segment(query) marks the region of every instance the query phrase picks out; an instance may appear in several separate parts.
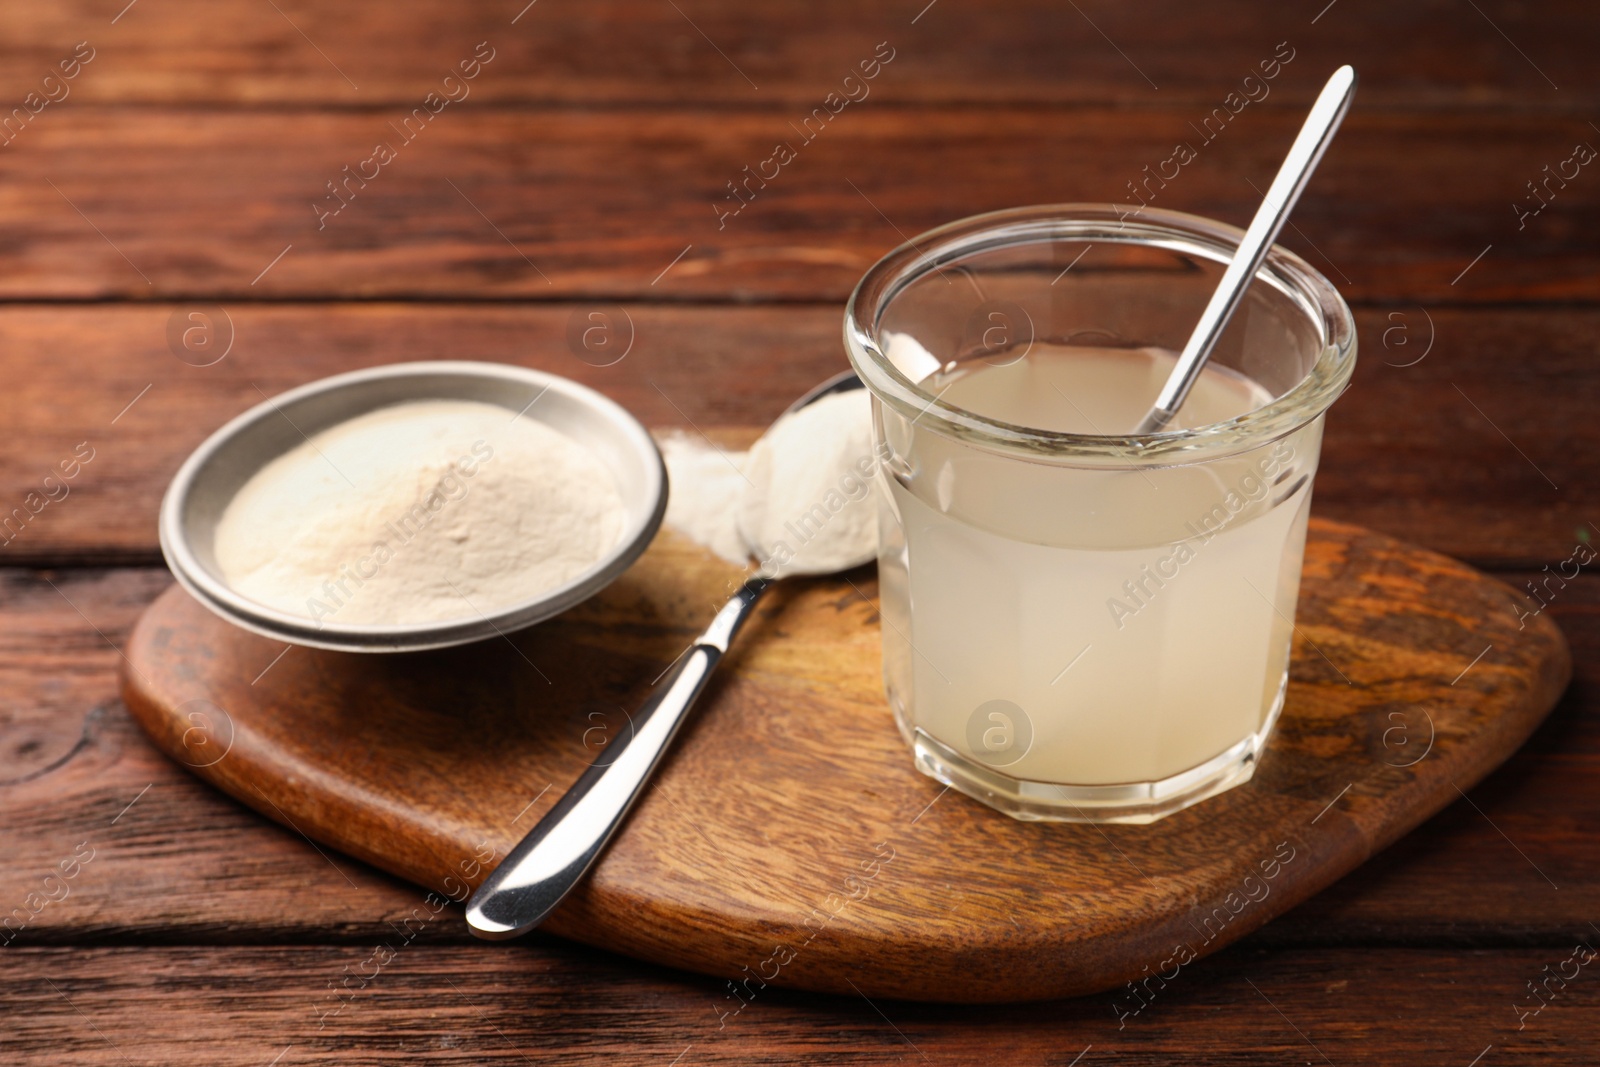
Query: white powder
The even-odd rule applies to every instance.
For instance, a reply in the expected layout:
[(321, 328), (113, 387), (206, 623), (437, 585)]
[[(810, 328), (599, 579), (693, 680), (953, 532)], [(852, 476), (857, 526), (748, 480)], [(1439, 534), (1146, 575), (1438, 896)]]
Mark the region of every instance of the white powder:
[(558, 431), (494, 405), (468, 401), (439, 400), (403, 403), (377, 410), (329, 428), (266, 465), (248, 481), (226, 508), (214, 536), (214, 555), (225, 579), (239, 593), (279, 610), (343, 624), (417, 624), (477, 616), (557, 587), (584, 572), (618, 544), (627, 516), (613, 478), (597, 458)]
[(717, 449), (702, 438), (677, 431), (660, 433), (658, 440), (667, 469), (670, 486), (664, 523), (732, 563), (746, 564), (750, 554), (738, 529), (737, 518), (740, 496), (748, 484), (742, 471), (748, 454)]
[(878, 459), (873, 447), (870, 396), (864, 388), (831, 394), (779, 419), (752, 448), (744, 470), (749, 482), (740, 499), (739, 528), (769, 574), (830, 573), (863, 563), (876, 549), (876, 501), (871, 498)]
[(659, 435), (671, 487), (664, 523), (731, 562), (745, 564), (754, 554), (770, 573), (828, 573), (868, 559), (876, 547), (876, 502), (869, 497), (879, 458), (873, 447), (869, 394), (860, 389), (828, 396), (778, 420), (748, 454), (715, 449), (701, 437), (675, 431)]

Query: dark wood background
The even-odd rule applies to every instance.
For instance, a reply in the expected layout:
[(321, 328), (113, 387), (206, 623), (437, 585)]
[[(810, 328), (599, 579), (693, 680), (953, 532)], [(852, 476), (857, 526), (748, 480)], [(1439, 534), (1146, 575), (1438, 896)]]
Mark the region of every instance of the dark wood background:
[[(155, 505), (181, 457), (221, 422), (268, 394), (332, 372), (396, 360), (463, 356), (542, 366), (598, 386), (653, 426), (758, 426), (842, 362), (841, 301), (866, 266), (907, 235), (972, 212), (1041, 201), (1117, 200), (1286, 41), (1294, 57), (1154, 202), (1244, 224), (1317, 87), (1337, 63), (1354, 62), (1363, 77), (1357, 104), (1284, 239), (1337, 282), (1356, 308), (1363, 348), (1354, 387), (1332, 412), (1315, 508), (1463, 558), (1522, 586), (1599, 534), (1600, 169), (1588, 165), (1537, 203), (1527, 186), (1600, 139), (1599, 15), (1581, 0), (1532, 5), (1493, 0), (1129, 3), (1089, 0), (732, 3), (725, 0), (522, 1), (62, 0), (0, 8), (0, 116), (13, 115), (0, 166), (0, 510), (39, 509), (0, 550), (0, 913), (19, 917), (0, 945), (0, 1061), (10, 1064), (535, 1063), (1418, 1064), (1590, 1063), (1600, 1028), (1600, 972), (1590, 965), (1534, 1000), (1528, 984), (1573, 971), (1574, 947), (1600, 938), (1600, 728), (1595, 724), (1600, 582), (1588, 571), (1558, 587), (1549, 607), (1572, 641), (1578, 680), (1529, 746), (1463, 800), (1330, 891), (1199, 966), (1119, 1030), (1110, 999), (970, 1010), (771, 993), (719, 1029), (722, 985), (541, 938), (496, 948), (470, 942), (456, 910), (398, 934), (421, 893), (265, 822), (157, 755), (115, 699), (115, 669), (130, 623), (169, 581), (156, 546)], [(320, 231), (311, 205), (485, 40), (495, 58)], [(895, 58), (743, 211), (719, 229), (715, 204), (883, 41)], [(568, 322), (604, 305), (634, 345), (624, 361), (599, 369), (568, 348)], [(69, 82), (45, 80), (80, 44), (94, 53)], [(51, 469), (93, 449), (62, 495)], [(189, 350), (170, 339), (197, 320), (214, 324)]]

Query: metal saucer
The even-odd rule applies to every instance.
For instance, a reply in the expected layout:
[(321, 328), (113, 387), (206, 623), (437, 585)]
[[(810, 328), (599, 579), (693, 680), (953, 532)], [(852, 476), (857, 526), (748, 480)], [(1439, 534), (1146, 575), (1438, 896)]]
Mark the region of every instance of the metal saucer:
[[(401, 652), (447, 647), (508, 633), (549, 618), (577, 605), (609, 584), (639, 557), (657, 532), (667, 504), (666, 469), (652, 437), (630, 413), (594, 390), (555, 375), (509, 365), (482, 362), (432, 361), (394, 364), (330, 377), (296, 388), (253, 407), (216, 431), (181, 465), (162, 501), (159, 522), (160, 544), (167, 563), (180, 584), (210, 610), (240, 627), (292, 644), (354, 652)], [(554, 428), (588, 449), (611, 471), (628, 514), (619, 544), (594, 566), (571, 581), (540, 596), (501, 607), (488, 614), (471, 614), (434, 623), (397, 625), (345, 625), (284, 612), (243, 597), (225, 582), (213, 556), (213, 537), (222, 512), (240, 488), (267, 463), (327, 427), (384, 406), (423, 399), (459, 399), (494, 404)]]

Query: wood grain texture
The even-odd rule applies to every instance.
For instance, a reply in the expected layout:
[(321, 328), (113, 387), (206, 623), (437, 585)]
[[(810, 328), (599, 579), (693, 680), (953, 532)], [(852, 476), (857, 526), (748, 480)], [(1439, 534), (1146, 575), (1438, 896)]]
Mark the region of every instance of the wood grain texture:
[[(1166, 0), (1133, 8), (1100, 0), (1069, 6), (1034, 0), (997, 5), (855, 2), (770, 3), (757, 10), (733, 0), (696, 0), (678, 7), (641, 0), (610, 0), (524, 9), (527, 0), (465, 5), (442, 0), (381, 3), (365, 0), (325, 8), (303, 0), (224, 6), (190, 0), (135, 7), (112, 24), (124, 3), (79, 0), (71, 3), (9, 5), (0, 15), (0, 99), (20, 99), (78, 40), (90, 39), (101, 53), (74, 88), (72, 99), (134, 106), (211, 104), (242, 108), (291, 104), (354, 108), (413, 103), (480, 40), (491, 40), (501, 55), (475, 87), (475, 99), (500, 104), (550, 103), (576, 105), (678, 101), (725, 105), (814, 103), (880, 40), (892, 40), (905, 58), (874, 90), (885, 102), (1010, 103), (1216, 102), (1286, 38), (1296, 50), (1295, 64), (1323, 72), (1350, 61), (1362, 71), (1362, 105), (1592, 106), (1600, 88), (1585, 48), (1591, 11), (1573, 0), (1530, 7), (1484, 0), (1481, 14), (1444, 0), (1404, 4), (1344, 0), (1326, 15), (1258, 0), (1220, 0), (1202, 8)], [(1310, 102), (1304, 85), (1279, 90), (1299, 103)], [(1495, 31), (1497, 25), (1525, 50), (1526, 60)]]
[[(838, 307), (682, 307), (629, 304), (608, 311), (634, 344), (627, 358), (612, 367), (591, 367), (568, 348), (568, 325), (601, 305), (229, 305), (233, 350), (213, 367), (190, 366), (168, 350), (168, 324), (198, 310), (192, 305), (0, 308), (0, 342), (13, 376), (0, 395), (0, 416), (11, 433), (0, 455), (0, 513), (21, 506), (51, 468), (85, 442), (96, 451), (64, 499), (47, 505), (0, 549), (0, 563), (149, 562), (157, 558), (155, 516), (161, 494), (184, 457), (218, 425), (268, 396), (328, 374), (396, 361), (458, 356), (534, 366), (579, 380), (608, 394), (649, 425), (693, 429), (764, 425), (814, 383), (844, 368)], [(1600, 312), (1590, 309), (1427, 309), (1411, 306), (1358, 312), (1361, 355), (1351, 390), (1331, 411), (1316, 491), (1317, 513), (1378, 529), (1482, 566), (1538, 568), (1568, 558), (1578, 531), (1600, 518), (1600, 430), (1589, 412), (1600, 404)], [(1507, 359), (1506, 352), (1538, 351), (1539, 359)]]
[[(281, 1054), (281, 1063), (516, 1065), (594, 1063), (712, 1065), (929, 1063), (962, 1067), (1011, 1064), (1154, 1067), (1176, 1063), (1210, 1067), (1333, 1063), (1343, 1067), (1391, 1067), (1396, 1064), (1467, 1064), (1493, 1044), (1485, 1063), (1579, 1066), (1592, 1063), (1592, 1035), (1600, 1024), (1600, 988), (1585, 971), (1519, 1031), (1514, 1005), (1528, 999), (1525, 982), (1567, 959), (1574, 946), (1495, 953), (1355, 949), (1276, 953), (1233, 948), (1153, 991), (1148, 1005), (1118, 1028), (1117, 998), (1107, 995), (1048, 1005), (961, 1007), (794, 994), (770, 988), (721, 1028), (722, 985), (583, 950), (406, 945), (394, 930), (364, 946), (27, 950), (9, 956), (1, 984), (15, 1011), (5, 1034), (8, 1062), (23, 1067), (50, 1064), (204, 1063), (210, 1067), (263, 1067)], [(381, 968), (373, 961), (384, 944), (395, 955)], [(339, 999), (335, 990), (349, 976), (349, 995)]]
[[(169, 583), (159, 567), (95, 570), (91, 561), (152, 563), (153, 502), (179, 458), (224, 417), (276, 389), (400, 353), (523, 360), (584, 377), (558, 346), (565, 307), (478, 309), (338, 304), (339, 299), (518, 301), (621, 293), (693, 303), (648, 371), (682, 413), (640, 379), (594, 381), (661, 425), (759, 425), (835, 359), (838, 293), (902, 231), (1013, 195), (1126, 181), (1170, 152), (1173, 133), (1210, 110), (1279, 39), (1298, 49), (1284, 77), (1157, 202), (1242, 219), (1318, 79), (1340, 61), (1360, 68), (1359, 159), (1331, 156), (1288, 241), (1366, 305), (1356, 391), (1334, 411), (1316, 510), (1505, 568), (1513, 586), (1566, 556), (1595, 508), (1593, 167), (1519, 232), (1510, 205), (1600, 119), (1591, 4), (1456, 0), (1172, 3), (740, 3), (735, 0), (543, 0), (512, 25), (525, 0), (216, 4), (191, 0), (62, 0), (0, 7), (0, 114), (16, 106), (81, 39), (99, 50), (80, 78), (0, 153), (1, 303), (23, 295), (132, 304), (0, 307), (0, 510), (13, 507), (67, 448), (88, 438), (101, 452), (73, 490), (0, 554), (0, 564), (70, 564), (65, 571), (0, 570), (0, 916), (23, 901), (80, 841), (97, 847), (96, 859), (0, 953), (0, 1059), (7, 1063), (627, 1063), (1274, 1064), (1589, 1064), (1600, 1018), (1583, 979), (1519, 1032), (1513, 1005), (1600, 915), (1600, 716), (1600, 579), (1585, 573), (1549, 609), (1573, 639), (1578, 681), (1529, 743), (1474, 790), (1331, 888), (1183, 975), (1119, 1032), (1110, 998), (974, 1010), (766, 992), (723, 1030), (724, 986), (544, 937), (487, 954), (453, 922), (434, 922), (327, 1027), (316, 1026), (330, 983), (363, 966), (419, 902), (418, 890), (270, 824), (158, 754), (116, 699), (115, 664), (136, 614)], [(330, 249), (309, 242), (307, 194), (485, 38), (500, 51), (465, 103), (391, 168)], [(807, 113), (879, 39), (899, 50), (871, 94), (740, 217), (716, 233), (708, 195), (770, 150), (771, 131)], [(220, 293), (245, 328), (228, 362), (204, 370), (172, 364), (159, 295)], [(441, 211), (448, 175), (554, 279), (550, 287), (464, 203)], [(1431, 314), (1440, 342), (1423, 363), (1382, 341), (1416, 340)], [(993, 123), (999, 138), (956, 137), (939, 112)], [(919, 166), (916, 132), (954, 148)], [(729, 309), (769, 298), (831, 306)], [(299, 295), (322, 306), (239, 307)], [(1378, 138), (1361, 125), (1384, 111), (1394, 126)], [(148, 286), (93, 226), (150, 274)], [(248, 284), (291, 241), (296, 247), (255, 285)], [(849, 176), (893, 222), (841, 184)], [(760, 375), (730, 374), (762, 352)]]
[[(314, 846), (202, 783), (155, 749), (116, 699), (117, 655), (138, 615), (170, 582), (163, 569), (75, 570), (60, 572), (0, 571), (0, 692), (0, 806), (7, 814), (0, 825), (0, 917), (11, 914), (82, 841), (96, 850), (95, 858), (71, 883), (67, 898), (33, 913), (5, 951), (31, 946), (95, 943), (181, 944), (358, 943), (377, 941), (416, 904), (418, 891), (357, 861), (320, 857)], [(1584, 575), (1554, 600), (1550, 610), (1572, 642), (1577, 678), (1548, 720), (1507, 764), (1434, 819), (1333, 886), (1250, 935), (1250, 945), (1309, 948), (1401, 943), (1435, 947), (1551, 946), (1563, 943), (1600, 910), (1600, 860), (1592, 846), (1592, 828), (1600, 819), (1600, 721), (1584, 712), (1600, 683), (1600, 580)], [(417, 936), (430, 942), (471, 940), (462, 922), (434, 923)]]
[[(328, 865), (305, 840), (263, 826), (261, 818), (183, 773), (151, 747), (116, 699), (115, 672), (128, 633), (139, 612), (172, 581), (163, 570), (0, 573), (0, 740), (0, 954), (31, 944), (81, 940), (239, 939), (270, 942), (307, 934), (336, 939), (376, 930), (411, 908), (415, 893), (364, 865), (344, 860)], [(85, 853), (93, 857), (63, 880), (60, 866)], [(293, 921), (277, 925), (292, 909)]]
[[(1032, 203), (1129, 200), (1181, 141), (1195, 142), (1196, 159), (1139, 195), (1154, 204), (1245, 224), (1303, 118), (1302, 109), (1266, 103), (1243, 111), (1206, 144), (1192, 108), (873, 109), (870, 98), (806, 143), (794, 113), (679, 109), (594, 111), (446, 109), (406, 144), (384, 114), (173, 111), (127, 112), (88, 105), (42, 116), (0, 159), (0, 209), (12, 223), (0, 269), (0, 299), (326, 299), (330, 298), (843, 300), (870, 263), (910, 236), (969, 214)], [(1580, 117), (1536, 113), (1364, 112), (1356, 110), (1331, 148), (1285, 237), (1355, 302), (1592, 301), (1595, 255), (1582, 238), (1600, 223), (1600, 181), (1573, 181), (1521, 229), (1513, 205), (1546, 165), (1556, 167), (1593, 131)], [(771, 156), (780, 141), (797, 153), (739, 212), (728, 185)], [(327, 186), (371, 156), (378, 143), (394, 144), (394, 159), (336, 198)]]
[[(1308, 544), (1298, 650), (1288, 704), (1269, 755), (1250, 784), (1147, 828), (1017, 824), (915, 774), (880, 693), (875, 607), (848, 581), (816, 579), (783, 588), (757, 617), (617, 841), (544, 929), (598, 946), (743, 982), (907, 998), (966, 1001), (1035, 999), (1096, 992), (1223, 946), (1326, 886), (1441, 808), (1512, 753), (1555, 703), (1571, 673), (1566, 641), (1545, 615), (1519, 629), (1513, 594), (1462, 565), (1357, 528), (1316, 522)], [(604, 741), (716, 606), (735, 572), (669, 532), (614, 587), (555, 622), (463, 650), (397, 658), (292, 650), (267, 668), (282, 646), (222, 623), (177, 589), (160, 596), (129, 637), (123, 700), (162, 750), (235, 797), (303, 834), (461, 901), (590, 760), (604, 758)]]

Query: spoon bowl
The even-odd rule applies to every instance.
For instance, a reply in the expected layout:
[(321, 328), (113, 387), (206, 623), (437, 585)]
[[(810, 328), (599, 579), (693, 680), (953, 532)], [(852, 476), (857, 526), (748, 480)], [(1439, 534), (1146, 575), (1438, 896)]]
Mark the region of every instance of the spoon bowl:
[[(814, 550), (798, 549), (780, 563), (773, 562), (778, 554), (762, 543), (759, 526), (773, 502), (768, 492), (767, 477), (771, 452), (763, 452), (762, 445), (783, 423), (803, 410), (828, 398), (865, 389), (864, 382), (852, 371), (846, 371), (819, 384), (790, 405), (749, 453), (745, 468), (747, 487), (736, 516), (737, 531), (747, 550), (756, 563), (758, 574), (772, 578), (839, 573), (864, 564), (875, 558), (877, 547), (875, 534), (854, 545), (846, 538), (847, 551), (842, 555), (837, 554), (837, 544), (833, 555), (817, 553), (809, 542), (804, 546)], [(868, 453), (859, 458), (871, 458)]]

